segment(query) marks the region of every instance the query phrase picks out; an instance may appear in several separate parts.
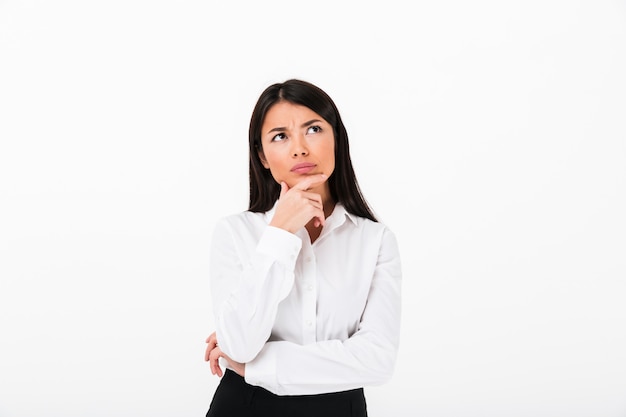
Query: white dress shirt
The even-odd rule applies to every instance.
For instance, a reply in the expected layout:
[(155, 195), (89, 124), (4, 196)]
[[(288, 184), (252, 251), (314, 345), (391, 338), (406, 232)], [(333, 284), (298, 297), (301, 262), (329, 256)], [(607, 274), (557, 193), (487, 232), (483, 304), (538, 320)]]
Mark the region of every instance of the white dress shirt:
[(348, 213), (340, 203), (336, 205), (316, 241), (312, 245), (305, 227), (294, 234), (269, 225), (276, 207), (265, 213), (244, 212), (223, 218), (216, 225), (211, 246), (210, 273), (211, 292), (215, 315), (217, 340), (222, 351), (235, 361), (245, 363), (245, 379), (250, 384), (260, 386), (278, 395), (304, 395), (343, 391), (386, 382), (393, 373), (399, 341), (401, 306), (401, 264), (395, 236), (385, 225)]

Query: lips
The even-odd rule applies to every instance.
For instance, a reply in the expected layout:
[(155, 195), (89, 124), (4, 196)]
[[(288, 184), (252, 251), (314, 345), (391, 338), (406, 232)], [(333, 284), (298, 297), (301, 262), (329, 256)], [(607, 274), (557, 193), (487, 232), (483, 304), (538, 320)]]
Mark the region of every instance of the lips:
[(291, 172), (293, 172), (299, 174), (304, 174), (308, 173), (313, 170), (316, 166), (316, 164), (310, 163), (300, 163), (295, 165), (291, 168)]

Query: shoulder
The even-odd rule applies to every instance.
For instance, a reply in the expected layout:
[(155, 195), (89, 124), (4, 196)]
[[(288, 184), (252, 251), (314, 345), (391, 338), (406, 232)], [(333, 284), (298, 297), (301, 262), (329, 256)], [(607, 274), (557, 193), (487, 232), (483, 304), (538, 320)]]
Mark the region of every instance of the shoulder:
[(379, 220), (375, 221), (370, 219), (351, 212), (341, 203), (337, 203), (335, 210), (339, 216), (344, 216), (359, 229), (364, 229), (370, 231), (376, 231), (382, 233), (386, 231), (391, 232), (389, 228), (384, 222)]
[(389, 243), (392, 242), (395, 244), (395, 234), (387, 224), (381, 221), (373, 221), (373, 220), (346, 212), (346, 215), (349, 220), (354, 226), (362, 234), (362, 238), (370, 240), (370, 241), (375, 240), (382, 243), (385, 242)]
[(266, 213), (256, 213), (249, 211), (243, 211), (241, 212), (227, 215), (219, 218), (215, 224), (214, 233), (222, 233), (226, 232), (238, 234), (244, 231), (250, 231), (264, 226), (268, 223), (265, 221)]
[(245, 211), (237, 213), (231, 214), (222, 217), (217, 221), (216, 225), (227, 225), (231, 227), (237, 227), (241, 226), (254, 225), (258, 223), (263, 222), (266, 215), (266, 213), (260, 213), (248, 211)]

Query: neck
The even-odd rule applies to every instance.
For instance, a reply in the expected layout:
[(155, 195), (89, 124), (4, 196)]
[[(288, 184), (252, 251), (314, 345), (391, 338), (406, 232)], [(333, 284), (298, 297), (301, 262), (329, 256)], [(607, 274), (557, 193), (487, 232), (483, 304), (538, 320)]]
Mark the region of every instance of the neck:
[(331, 198), (326, 199), (328, 200), (323, 200), (323, 209), (325, 218), (329, 217), (332, 213), (336, 204)]
[(336, 201), (332, 199), (329, 187), (326, 182), (323, 186), (317, 187), (309, 190), (320, 195), (321, 196), (325, 214), (328, 215), (327, 211), (327, 207), (329, 207), (331, 213)]

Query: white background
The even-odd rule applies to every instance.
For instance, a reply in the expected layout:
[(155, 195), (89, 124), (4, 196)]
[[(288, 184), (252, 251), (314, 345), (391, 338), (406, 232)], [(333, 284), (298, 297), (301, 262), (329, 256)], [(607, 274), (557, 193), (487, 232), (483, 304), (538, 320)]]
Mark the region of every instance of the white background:
[(208, 249), (215, 220), (248, 207), (247, 128), (254, 101), (267, 85), (297, 76), (324, 88), (337, 103), (349, 132), (354, 165), (363, 191), (377, 213), (397, 234), (403, 258), (403, 335), (397, 370), (390, 384), (366, 389), (371, 417), (518, 417), (622, 417), (626, 415), (626, 6), (624, 1), (319, 1), (302, 4), (291, 1), (34, 1), (0, 0), (0, 417), (204, 416), (217, 381), (203, 361), (204, 341), (213, 324), (209, 300)]

